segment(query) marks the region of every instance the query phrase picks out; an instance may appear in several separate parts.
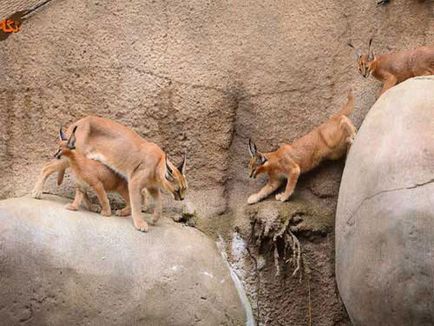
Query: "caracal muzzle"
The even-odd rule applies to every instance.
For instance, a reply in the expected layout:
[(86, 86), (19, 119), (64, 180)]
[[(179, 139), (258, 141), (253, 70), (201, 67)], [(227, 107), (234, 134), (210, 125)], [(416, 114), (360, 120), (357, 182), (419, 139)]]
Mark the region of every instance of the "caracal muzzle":
[(258, 168), (260, 167), (267, 162), (267, 158), (261, 153), (257, 151), (256, 145), (249, 138), (249, 152), (251, 157), (249, 163), (248, 167), (249, 171), (249, 177), (252, 178), (256, 178), (256, 177), (258, 173)]

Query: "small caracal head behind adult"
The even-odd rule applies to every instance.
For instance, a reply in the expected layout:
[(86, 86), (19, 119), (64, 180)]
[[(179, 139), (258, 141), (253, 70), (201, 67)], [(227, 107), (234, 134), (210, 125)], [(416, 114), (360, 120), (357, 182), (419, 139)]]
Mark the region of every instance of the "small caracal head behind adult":
[(188, 188), (187, 180), (185, 175), (186, 171), (186, 154), (184, 154), (183, 160), (177, 167), (170, 162), (166, 157), (165, 161), (166, 167), (165, 180), (167, 181), (165, 184), (165, 190), (171, 194), (175, 200), (180, 201), (184, 200), (186, 192)]
[(354, 49), (357, 62), (358, 68), (359, 73), (365, 78), (369, 77), (371, 73), (371, 64), (375, 59), (374, 53), (373, 52), (371, 48), (372, 42), (372, 37), (369, 41), (368, 48), (368, 53), (366, 54), (362, 53), (360, 49), (357, 49), (350, 43), (347, 44)]
[(267, 157), (266, 159), (265, 155), (258, 151), (256, 145), (249, 138), (249, 146), (248, 148), (251, 158), (249, 162), (249, 177), (252, 178), (256, 178), (256, 177), (258, 173), (258, 169), (262, 166), (267, 162)]
[(54, 155), (55, 158), (60, 159), (63, 155), (68, 156), (68, 155), (71, 151), (76, 149), (75, 148), (76, 138), (75, 133), (77, 129), (77, 126), (75, 126), (71, 135), (68, 140), (61, 127), (59, 133), (59, 147), (57, 151)]

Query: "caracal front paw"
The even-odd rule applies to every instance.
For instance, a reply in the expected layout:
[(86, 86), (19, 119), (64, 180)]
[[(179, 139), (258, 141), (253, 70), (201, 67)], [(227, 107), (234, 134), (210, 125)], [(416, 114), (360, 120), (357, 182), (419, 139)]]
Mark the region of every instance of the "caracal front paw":
[(71, 203), (69, 205), (68, 203), (65, 207), (65, 209), (73, 211), (77, 211), (78, 209), (78, 207), (77, 207)]
[(38, 188), (34, 188), (31, 193), (31, 196), (36, 199), (41, 199), (42, 195), (42, 191)]
[(102, 209), (100, 213), (102, 215), (108, 217), (112, 215), (111, 210), (112, 209), (108, 208), (106, 209)]
[(248, 204), (252, 204), (256, 203), (260, 201), (260, 197), (256, 194), (253, 194), (249, 196), (247, 202)]
[(139, 220), (133, 220), (135, 228), (140, 231), (145, 232), (147, 232), (149, 228), (148, 223), (145, 221), (141, 219), (137, 219)]
[(277, 200), (284, 202), (288, 200), (290, 196), (291, 195), (287, 195), (286, 193), (279, 193), (278, 195), (277, 193), (275, 197), (276, 199)]

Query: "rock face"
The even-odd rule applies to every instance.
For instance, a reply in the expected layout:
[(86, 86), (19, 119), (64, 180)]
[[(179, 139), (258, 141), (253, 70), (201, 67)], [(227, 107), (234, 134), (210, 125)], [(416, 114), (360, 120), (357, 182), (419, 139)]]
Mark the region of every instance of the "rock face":
[(11, 199), (0, 201), (0, 318), (2, 325), (15, 325), (26, 322), (35, 325), (239, 325), (245, 324), (245, 314), (228, 268), (217, 251), (215, 244), (200, 232), (194, 229), (166, 221), (152, 228), (152, 232), (145, 234), (135, 231), (130, 220), (115, 217), (107, 218), (89, 212), (70, 212), (63, 208), (64, 201), (57, 200), (51, 195), (50, 200), (40, 201), (28, 198)]
[(354, 325), (434, 325), (434, 132), (434, 77), (419, 77), (407, 81), (393, 88), (383, 95), (371, 109), (364, 122), (351, 149), (344, 172), (340, 190), (336, 220), (336, 277), (341, 296)]
[[(257, 187), (256, 183), (250, 182), (246, 173), (248, 137), (252, 137), (262, 150), (273, 150), (280, 142), (290, 141), (304, 134), (336, 112), (344, 101), (349, 85), (355, 90), (357, 106), (352, 118), (358, 126), (377, 95), (380, 83), (372, 79), (364, 79), (358, 74), (352, 49), (346, 45), (350, 38), (355, 45), (367, 47), (368, 39), (375, 34), (374, 49), (377, 54), (392, 49), (409, 48), (434, 42), (432, 1), (397, 0), (385, 7), (376, 7), (375, 0), (270, 2), (265, 10), (262, 1), (204, 1), (200, 0), (148, 1), (136, 0), (126, 1), (77, 0), (73, 1), (53, 1), (41, 8), (26, 21), (19, 32), (0, 43), (0, 86), (0, 199), (29, 194), (41, 166), (55, 153), (58, 128), (91, 113), (116, 120), (136, 130), (140, 135), (157, 143), (178, 163), (184, 151), (188, 151), (188, 178), (190, 190), (187, 200), (201, 216), (215, 216), (231, 206), (244, 204), (249, 194), (244, 186)], [(315, 193), (337, 195), (341, 170), (330, 165), (317, 175), (311, 185)], [(0, 19), (17, 10), (32, 7), (41, 0), (2, 0), (0, 4)], [(45, 189), (50, 192), (64, 195), (74, 189), (68, 179), (61, 189), (56, 186), (54, 177)]]

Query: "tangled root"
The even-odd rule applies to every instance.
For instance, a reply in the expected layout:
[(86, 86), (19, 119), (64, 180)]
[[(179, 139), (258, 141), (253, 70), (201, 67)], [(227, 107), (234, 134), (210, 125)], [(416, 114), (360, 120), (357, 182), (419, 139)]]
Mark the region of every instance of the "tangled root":
[[(273, 254), (276, 271), (275, 275), (279, 276), (281, 272), (281, 264), (282, 260), (286, 264), (291, 264), (294, 268), (291, 276), (294, 276), (300, 273), (300, 281), (302, 276), (300, 272), (302, 263), (302, 249), (300, 241), (294, 233), (292, 229), (297, 230), (297, 225), (293, 225), (301, 221), (301, 216), (296, 216), (287, 219), (283, 225), (276, 220), (272, 218), (266, 221), (259, 221), (253, 218), (252, 225), (251, 239), (256, 239), (257, 244), (260, 245), (267, 240), (271, 245), (271, 250)], [(283, 251), (282, 248), (282, 243), (283, 245)]]
[(288, 229), (288, 234), (285, 235), (286, 237), (287, 242), (290, 243), (291, 248), (292, 252), (292, 258), (291, 258), (285, 261), (289, 262), (295, 265), (295, 268), (293, 272), (292, 276), (295, 276), (300, 269), (301, 253), (301, 246), (300, 242), (296, 236), (294, 235), (290, 229)]
[[(291, 219), (287, 219), (283, 226), (281, 228), (273, 237), (274, 255), (274, 259), (276, 270), (275, 276), (280, 276), (280, 265), (279, 261), (282, 258), (285, 263), (289, 263), (295, 267), (291, 276), (295, 276), (300, 270), (301, 262), (301, 245), (298, 239), (291, 230), (289, 223)], [(283, 252), (283, 256), (284, 257), (280, 257), (278, 248), (277, 243), (278, 240), (283, 240), (284, 246)]]

